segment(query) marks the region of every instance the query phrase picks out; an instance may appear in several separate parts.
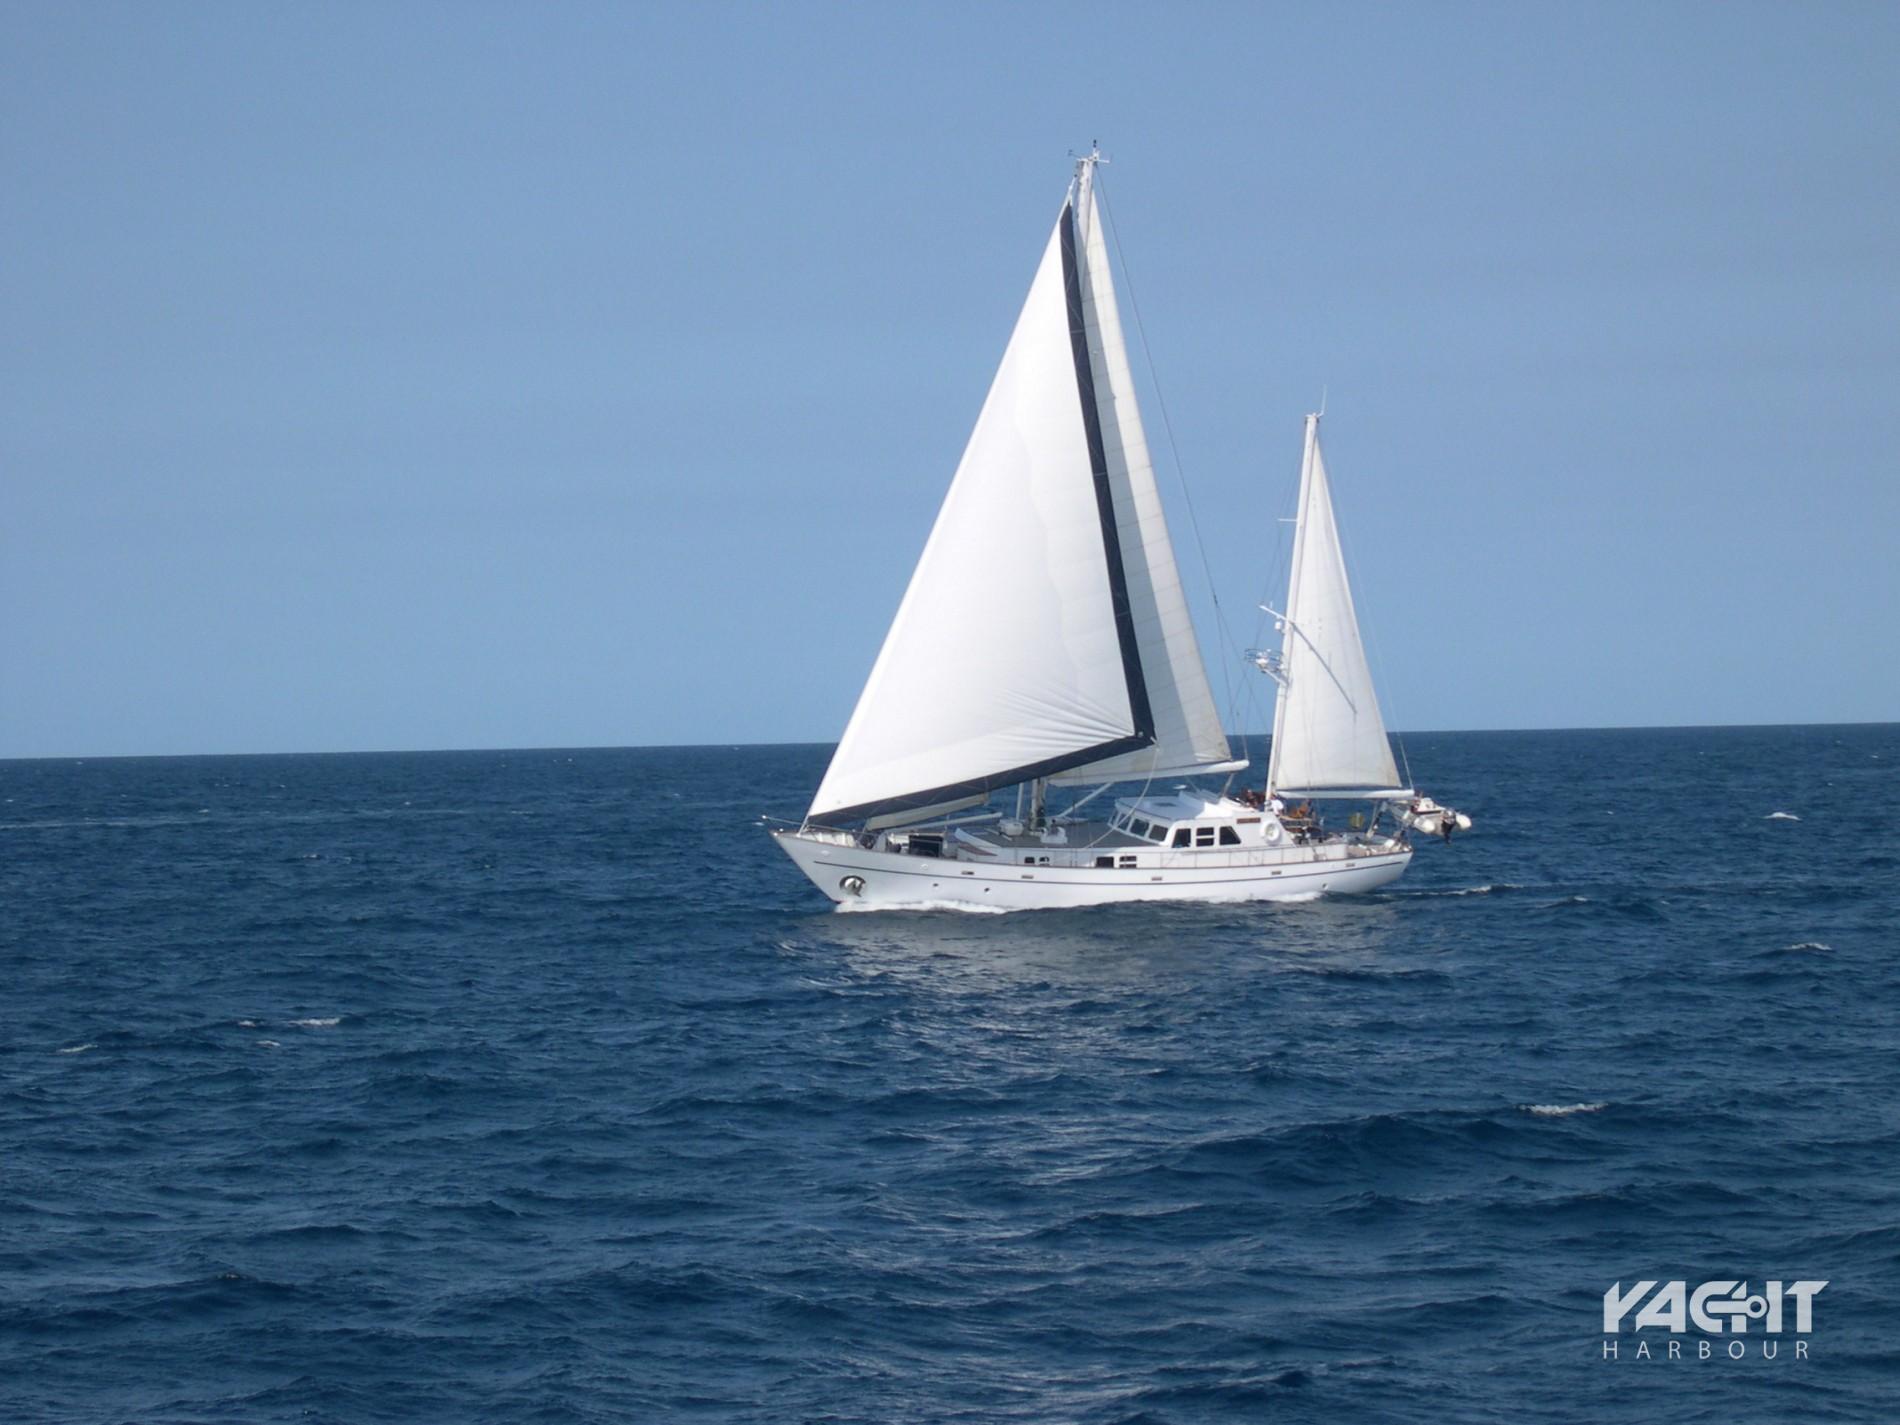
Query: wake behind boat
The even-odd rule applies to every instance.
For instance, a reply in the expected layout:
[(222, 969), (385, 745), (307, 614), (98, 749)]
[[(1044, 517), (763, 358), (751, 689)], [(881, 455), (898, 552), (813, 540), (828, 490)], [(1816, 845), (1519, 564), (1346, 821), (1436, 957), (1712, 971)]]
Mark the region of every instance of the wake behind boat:
[[(1399, 877), (1411, 859), (1410, 830), (1445, 833), (1470, 821), (1422, 798), (1400, 779), (1363, 651), (1318, 439), (1318, 416), (1309, 416), (1281, 649), (1252, 656), (1278, 684), (1267, 788), (1237, 796), (1193, 790), (1187, 778), (1228, 777), (1249, 765), (1231, 756), (1188, 612), (1139, 414), (1093, 187), (1098, 154), (1081, 159), (987, 399), (879, 657), (803, 824), (772, 833), (800, 868), (830, 899), (872, 907), (948, 903), (1014, 909), (1153, 900), (1268, 900), (1371, 891)], [(1312, 802), (1363, 801), (1342, 830), (1328, 827)], [(1093, 787), (1060, 813), (1048, 809), (1050, 789)], [(1140, 786), (1089, 818), (1085, 807), (1120, 783)], [(1014, 787), (1016, 809), (963, 815)]]

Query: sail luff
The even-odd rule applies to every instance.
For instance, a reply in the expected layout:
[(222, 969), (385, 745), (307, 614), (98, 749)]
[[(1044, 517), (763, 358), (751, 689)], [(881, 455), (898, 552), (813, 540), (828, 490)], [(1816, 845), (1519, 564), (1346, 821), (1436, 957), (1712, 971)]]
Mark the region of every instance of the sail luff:
[(1151, 744), (1155, 738), (1152, 705), (1134, 622), (1134, 612), (1114, 491), (1110, 478), (1100, 402), (1088, 334), (1085, 264), (1086, 252), (1078, 241), (1078, 198), (1086, 196), (1087, 177), (1082, 174), (1072, 189), (1072, 197), (1060, 221), (1065, 297), (1075, 374), (1099, 516), (1118, 640), (1122, 657), (1135, 733)]

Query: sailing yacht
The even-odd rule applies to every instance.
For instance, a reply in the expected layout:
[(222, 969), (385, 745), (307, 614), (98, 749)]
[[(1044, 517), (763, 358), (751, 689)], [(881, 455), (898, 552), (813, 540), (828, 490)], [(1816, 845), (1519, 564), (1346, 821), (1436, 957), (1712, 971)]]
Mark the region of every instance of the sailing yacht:
[[(1136, 400), (1094, 187), (1099, 153), (1081, 158), (977, 423), (866, 686), (802, 824), (773, 831), (779, 845), (827, 897), (855, 908), (947, 906), (1019, 909), (1162, 900), (1274, 900), (1371, 891), (1399, 877), (1412, 859), (1411, 832), (1446, 834), (1470, 821), (1419, 796), (1399, 774), (1366, 665), (1319, 443), (1319, 417), (1307, 418), (1294, 548), (1279, 650), (1251, 657), (1278, 685), (1266, 788), (1228, 794), (1247, 760), (1234, 758), (1221, 724), (1187, 608)], [(1335, 829), (1311, 806), (1340, 800), (1364, 804)], [(1092, 811), (1099, 796), (1117, 786), (1133, 792)]]

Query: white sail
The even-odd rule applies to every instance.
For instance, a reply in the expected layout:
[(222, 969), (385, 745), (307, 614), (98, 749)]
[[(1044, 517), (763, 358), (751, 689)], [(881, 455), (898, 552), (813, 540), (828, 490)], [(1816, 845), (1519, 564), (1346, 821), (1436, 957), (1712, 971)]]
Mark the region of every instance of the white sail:
[(877, 819), (883, 823), (1150, 744), (1153, 720), (1136, 645), (1083, 328), (1073, 204), (1065, 204), (937, 521), (868, 682), (808, 814), (811, 820)]
[(1065, 783), (1096, 782), (1240, 770), (1246, 759), (1234, 760), (1211, 692), (1180, 579), (1140, 415), (1111, 275), (1108, 251), (1093, 186), (1094, 162), (1086, 159), (1078, 167), (1075, 212), (1085, 260), (1081, 265), (1082, 302), (1107, 463), (1137, 644), (1154, 718), (1155, 744), (1070, 771), (1052, 780)]
[(1403, 792), (1365, 657), (1318, 438), (1318, 415), (1308, 415), (1298, 512), (1282, 644), (1282, 681), (1277, 701), (1269, 770), (1268, 787), (1284, 796)]

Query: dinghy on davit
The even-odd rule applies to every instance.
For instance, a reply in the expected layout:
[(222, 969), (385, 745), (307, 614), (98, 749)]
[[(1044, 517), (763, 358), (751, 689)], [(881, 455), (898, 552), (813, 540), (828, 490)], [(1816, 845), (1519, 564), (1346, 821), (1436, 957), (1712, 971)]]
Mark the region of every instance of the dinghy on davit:
[[(1097, 154), (1081, 159), (982, 411), (874, 668), (803, 824), (772, 833), (802, 871), (833, 901), (865, 908), (947, 904), (1017, 910), (1135, 901), (1275, 900), (1371, 891), (1398, 878), (1412, 858), (1410, 831), (1447, 834), (1470, 820), (1422, 798), (1399, 776), (1361, 642), (1320, 447), (1318, 415), (1307, 416), (1293, 554), (1279, 650), (1251, 656), (1278, 684), (1266, 789), (1233, 795), (1194, 790), (1186, 778), (1233, 777), (1249, 764), (1231, 756), (1189, 616), (1138, 411), (1094, 190)], [(1326, 827), (1313, 802), (1361, 801), (1344, 831)], [(1063, 812), (1050, 810), (1050, 790), (1086, 788)], [(1137, 793), (1088, 810), (1106, 788), (1135, 784)], [(1014, 787), (1016, 810), (971, 812)]]

